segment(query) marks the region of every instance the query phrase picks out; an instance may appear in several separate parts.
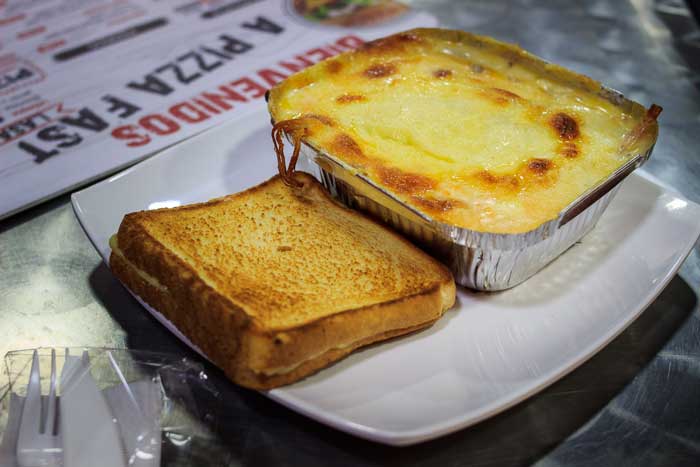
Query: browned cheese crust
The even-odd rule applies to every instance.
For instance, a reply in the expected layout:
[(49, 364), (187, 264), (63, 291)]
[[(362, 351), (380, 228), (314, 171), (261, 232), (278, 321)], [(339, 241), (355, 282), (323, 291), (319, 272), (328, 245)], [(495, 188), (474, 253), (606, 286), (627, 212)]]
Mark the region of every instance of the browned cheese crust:
[(268, 106), (271, 117), (279, 125), (294, 121), (300, 140), (371, 183), (397, 201), (434, 222), (481, 232), (512, 234), (526, 233), (553, 219), (587, 191), (595, 187), (638, 154), (647, 152), (656, 140), (658, 111), (647, 112), (642, 106), (604, 89), (598, 82), (555, 65), (549, 64), (516, 46), (466, 32), (434, 29), (416, 29), (368, 42), (357, 50), (346, 52), (295, 73), (270, 90)]

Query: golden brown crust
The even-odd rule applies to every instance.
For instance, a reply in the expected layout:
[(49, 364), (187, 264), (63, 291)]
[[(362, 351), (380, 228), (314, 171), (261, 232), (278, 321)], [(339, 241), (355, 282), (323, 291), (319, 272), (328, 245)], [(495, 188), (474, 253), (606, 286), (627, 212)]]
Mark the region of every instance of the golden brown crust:
[[(359, 174), (400, 203), (418, 211), (437, 222), (483, 232), (516, 234), (527, 232), (559, 216), (566, 207), (617, 170), (632, 157), (649, 149), (658, 130), (655, 111), (647, 114), (642, 106), (605, 90), (599, 82), (544, 61), (513, 45), (465, 32), (436, 29), (415, 29), (369, 42), (358, 49), (334, 57), (296, 73), (270, 90), (268, 107), (274, 122), (284, 122), (315, 114), (335, 122), (333, 126), (317, 125), (301, 139), (308, 145)], [(627, 147), (627, 139), (635, 140), (635, 147)]]
[(421, 330), (432, 325), (437, 320), (433, 320), (411, 327), (391, 330), (362, 339), (345, 348), (339, 349), (331, 349), (318, 356), (308, 360), (287, 374), (268, 376), (257, 374), (252, 372), (248, 372), (244, 375), (239, 375), (251, 383), (245, 386), (255, 389), (265, 390), (295, 382), (303, 378), (313, 374), (347, 356), (354, 351), (368, 345)]
[[(118, 245), (120, 236), (129, 247), (117, 253), (113, 248), (110, 258), (110, 268), (117, 278), (128, 288), (145, 302), (165, 316), (171, 322), (212, 360), (223, 368), (237, 368), (248, 359), (247, 348), (242, 345), (242, 337), (250, 327), (250, 318), (239, 310), (224, 297), (212, 290), (197, 276), (196, 272), (172, 256), (168, 249), (157, 243), (143, 242), (143, 248), (139, 248), (139, 236), (131, 237), (132, 230), (139, 228), (125, 220), (117, 237)], [(145, 280), (140, 272), (144, 271), (150, 276), (158, 279), (159, 287)], [(141, 263), (143, 268), (135, 265)]]
[[(239, 384), (256, 389), (266, 389), (294, 381), (329, 364), (360, 346), (429, 325), (454, 303), (455, 285), (448, 270), (401, 238), (360, 215), (335, 203), (309, 175), (297, 174), (298, 179), (304, 181), (306, 194), (301, 203), (308, 203), (308, 210), (321, 209), (332, 213), (334, 222), (344, 222), (346, 227), (367, 231), (365, 243), (354, 245), (346, 265), (338, 254), (334, 256), (340, 268), (352, 268), (354, 259), (367, 258), (365, 280), (374, 283), (380, 289), (393, 286), (382, 275), (386, 269), (380, 264), (370, 264), (383, 256), (374, 252), (375, 248), (389, 249), (395, 261), (389, 268), (398, 272), (404, 284), (389, 293), (374, 292), (372, 296), (357, 298), (355, 307), (346, 302), (342, 308), (332, 308), (344, 291), (348, 293), (356, 286), (352, 275), (336, 276), (337, 297), (323, 285), (299, 284), (296, 298), (285, 292), (279, 297), (262, 276), (271, 265), (261, 264), (258, 286), (268, 291), (267, 301), (260, 301), (255, 291), (240, 287), (234, 282), (246, 282), (247, 278), (239, 273), (239, 268), (245, 269), (245, 264), (229, 264), (222, 269), (215, 269), (216, 256), (208, 258), (204, 254), (215, 248), (211, 237), (219, 231), (215, 226), (206, 237), (192, 238), (193, 248), (184, 237), (194, 219), (202, 223), (211, 222), (204, 215), (216, 207), (231, 211), (235, 205), (250, 203), (251, 199), (269, 202), (260, 196), (286, 192), (278, 176), (241, 194), (186, 207), (129, 214), (124, 219), (114, 240), (110, 264), (115, 275), (132, 291), (169, 320), (233, 380)], [(313, 268), (323, 276), (324, 270), (313, 257), (315, 248), (310, 246), (311, 256), (299, 258), (295, 266), (299, 275), (304, 276), (303, 268)], [(320, 297), (316, 306), (303, 301), (306, 294), (313, 294), (318, 289), (331, 297)], [(271, 245), (273, 255), (299, 254), (295, 245), (278, 249)], [(372, 231), (379, 228), (384, 232), (385, 246), (372, 244)], [(250, 213), (260, 223), (268, 227), (280, 225), (278, 219), (269, 226), (264, 219), (271, 213)], [(280, 316), (266, 308), (275, 303), (286, 311)], [(234, 263), (241, 259), (234, 254), (218, 252)], [(291, 206), (303, 217), (306, 204), (296, 205)], [(248, 255), (242, 262), (260, 261), (258, 255)], [(227, 281), (218, 282), (213, 278), (227, 275)], [(313, 233), (315, 220), (306, 219)], [(293, 231), (295, 225), (286, 225), (287, 233)], [(254, 248), (255, 237), (245, 243)], [(185, 223), (183, 216), (195, 216)], [(204, 239), (210, 243), (203, 247), (200, 243)], [(319, 251), (326, 248), (321, 241)], [(218, 220), (222, 212), (215, 211)]]
[[(443, 315), (446, 305), (440, 295), (450, 295), (449, 290), (434, 290), (428, 294), (411, 297), (402, 301), (363, 309), (353, 310), (313, 323), (311, 329), (305, 328), (294, 330), (280, 340), (279, 333), (247, 334), (248, 329), (238, 326), (227, 319), (227, 313), (197, 313), (197, 307), (186, 296), (175, 299), (167, 292), (143, 280), (131, 265), (120, 255), (112, 253), (110, 260), (110, 266), (115, 275), (134, 293), (153, 308), (159, 311), (233, 381), (250, 389), (265, 390), (292, 383), (312, 374), (347, 356), (355, 350), (370, 344), (417, 331), (431, 325)], [(273, 368), (296, 365), (291, 371), (278, 374), (269, 374), (253, 371), (250, 365), (256, 350), (265, 353), (267, 349), (277, 349), (268, 359)], [(319, 337), (329, 344), (335, 339), (347, 338), (350, 332), (361, 336), (343, 348), (330, 347), (318, 355)], [(364, 321), (370, 315), (385, 315), (389, 324), (380, 332), (370, 332), (371, 326)], [(411, 320), (406, 320), (406, 309), (412, 309)], [(250, 351), (251, 339), (256, 342), (254, 350)], [(369, 332), (362, 337), (361, 328)]]

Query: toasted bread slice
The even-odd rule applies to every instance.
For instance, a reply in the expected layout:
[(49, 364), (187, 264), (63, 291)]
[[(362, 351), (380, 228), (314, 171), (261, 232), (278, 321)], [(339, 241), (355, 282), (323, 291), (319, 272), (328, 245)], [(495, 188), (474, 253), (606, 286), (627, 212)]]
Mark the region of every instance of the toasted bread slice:
[(326, 366), (362, 346), (429, 326), (455, 302), (455, 287), (451, 274), (445, 267), (395, 233), (332, 200), (319, 183), (309, 174), (295, 173), (295, 179), (304, 183), (301, 187), (288, 187), (278, 176), (243, 192), (195, 205), (126, 214), (112, 242), (110, 264), (114, 273), (128, 288), (172, 322), (237, 384), (257, 389), (266, 389), (294, 382)]

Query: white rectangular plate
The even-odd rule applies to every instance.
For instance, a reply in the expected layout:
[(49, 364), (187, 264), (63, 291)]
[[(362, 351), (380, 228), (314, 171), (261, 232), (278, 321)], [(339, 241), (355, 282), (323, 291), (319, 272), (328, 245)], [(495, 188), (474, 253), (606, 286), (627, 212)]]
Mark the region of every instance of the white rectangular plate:
[[(668, 283), (700, 235), (700, 207), (652, 181), (649, 176), (636, 174), (629, 177), (596, 228), (579, 243), (526, 283), (505, 292), (487, 294), (458, 290), (458, 304), (429, 330), (360, 351), (303, 381), (264, 393), (278, 402), (323, 423), (364, 438), (393, 445), (407, 445), (438, 437), (475, 423), (508, 408), (557, 380), (594, 354), (632, 322)], [(93, 244), (107, 263), (110, 251), (107, 239), (116, 232), (123, 215), (131, 211), (196, 202), (243, 190), (269, 178), (277, 171), (266, 112), (243, 121), (231, 122), (194, 137), (130, 169), (73, 195), (74, 211)], [(145, 307), (180, 338), (188, 342), (160, 313)]]

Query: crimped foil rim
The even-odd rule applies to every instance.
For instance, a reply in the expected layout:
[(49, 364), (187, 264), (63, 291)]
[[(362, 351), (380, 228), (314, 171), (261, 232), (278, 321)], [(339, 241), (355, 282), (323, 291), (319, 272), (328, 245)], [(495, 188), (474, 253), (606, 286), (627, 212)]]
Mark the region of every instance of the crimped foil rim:
[[(581, 212), (619, 184), (628, 175), (648, 160), (653, 149), (653, 145), (643, 153), (638, 153), (613, 173), (585, 192), (568, 205), (554, 218), (541, 224), (532, 230), (520, 233), (495, 233), (478, 231), (449, 224), (438, 221), (423, 213), (399, 199), (392, 193), (375, 183), (370, 179), (345, 163), (326, 153), (315, 148), (310, 144), (302, 140), (302, 147), (301, 154), (307, 159), (316, 163), (316, 159), (320, 157), (364, 183), (369, 189), (376, 190), (412, 213), (439, 236), (461, 246), (490, 249), (506, 250), (515, 249), (536, 244), (546, 239), (567, 222), (575, 218), (579, 214), (567, 219), (567, 215), (572, 208), (583, 205)], [(606, 188), (603, 192), (597, 193), (602, 186)]]

